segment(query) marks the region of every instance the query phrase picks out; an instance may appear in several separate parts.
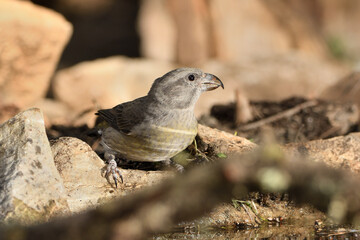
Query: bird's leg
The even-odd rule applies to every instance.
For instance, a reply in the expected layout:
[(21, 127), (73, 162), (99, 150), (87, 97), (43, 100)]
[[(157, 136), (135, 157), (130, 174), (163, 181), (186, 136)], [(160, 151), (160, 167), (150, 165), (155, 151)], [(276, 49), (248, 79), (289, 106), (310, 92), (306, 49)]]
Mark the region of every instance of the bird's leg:
[(164, 160), (163, 162), (165, 165), (166, 166), (173, 166), (176, 170), (178, 172), (183, 173), (185, 169), (183, 165), (182, 167), (182, 165), (177, 163), (171, 159), (166, 159), (168, 160)]
[(115, 155), (107, 152), (105, 152), (105, 156), (104, 156), (108, 163), (108, 164), (105, 176), (108, 180), (108, 175), (109, 175), (111, 171), (111, 173), (115, 183), (116, 188), (117, 188), (117, 184), (118, 180), (117, 174), (118, 174), (120, 178), (122, 183), (123, 183), (123, 178), (118, 168), (117, 169), (117, 164), (115, 160)]
[(177, 163), (173, 161), (171, 161), (172, 164), (175, 168), (177, 172), (182, 173), (183, 173), (185, 169), (183, 165), (182, 167), (182, 165)]

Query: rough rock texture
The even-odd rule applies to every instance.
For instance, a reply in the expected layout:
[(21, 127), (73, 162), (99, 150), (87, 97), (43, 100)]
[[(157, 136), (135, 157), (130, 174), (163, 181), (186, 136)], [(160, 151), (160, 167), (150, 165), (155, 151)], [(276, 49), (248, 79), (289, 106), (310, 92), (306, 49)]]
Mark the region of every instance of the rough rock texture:
[(0, 180), (1, 184), (0, 199), (0, 219), (7, 221), (16, 220), (26, 223), (30, 223), (39, 220), (45, 220), (54, 215), (60, 215), (68, 211), (65, 191), (62, 180), (54, 164), (50, 146), (45, 131), (43, 118), (39, 109), (34, 108), (20, 113), (0, 126)]
[(198, 127), (198, 135), (202, 142), (208, 146), (205, 147), (216, 153), (241, 153), (250, 151), (256, 147), (257, 145), (246, 139), (238, 136), (233, 135), (229, 133), (215, 129), (199, 124)]
[(289, 144), (284, 146), (284, 149), (287, 153), (294, 154), (316, 161), (322, 161), (326, 164), (332, 167), (337, 168), (342, 168), (347, 169), (355, 173), (360, 173), (360, 133), (353, 133), (346, 136), (341, 136), (323, 140), (316, 140), (308, 142), (302, 143), (295, 143)]
[(27, 1), (0, 1), (0, 33), (1, 37), (0, 42), (0, 102), (15, 104), (23, 108), (29, 106), (37, 100), (45, 95), (48, 89), (51, 77), (58, 61), (61, 53), (72, 32), (72, 27), (62, 16), (55, 12), (35, 5)]
[[(149, 90), (154, 80), (174, 68), (172, 64), (156, 61), (135, 59), (134, 61), (124, 57), (110, 57), (110, 58), (81, 63), (70, 68), (59, 71), (55, 77), (53, 87), (54, 94), (56, 99), (64, 103), (76, 112), (81, 112), (89, 109), (93, 109), (93, 113), (99, 108), (109, 108), (126, 101), (132, 100), (138, 97), (144, 96)], [(94, 120), (94, 114), (89, 118), (89, 122)]]
[(99, 203), (100, 198), (104, 198), (114, 192), (109, 184), (101, 174), (105, 164), (87, 144), (76, 138), (67, 137), (63, 137), (56, 140), (51, 140), (51, 149), (54, 157), (54, 161), (57, 169), (64, 182), (64, 185), (67, 191), (67, 198), (70, 210), (73, 212), (78, 212), (82, 210), (86, 207), (92, 207)]
[(117, 189), (114, 186), (113, 180), (111, 176), (109, 178), (110, 184), (104, 176), (105, 175), (106, 165), (89, 146), (88, 144), (76, 138), (67, 137), (63, 137), (56, 140), (51, 141), (51, 147), (54, 157), (55, 164), (63, 180), (67, 193), (67, 199), (71, 213), (79, 212), (87, 208), (92, 208), (108, 199), (125, 195), (134, 190), (148, 185), (152, 185), (172, 175), (171, 172), (153, 171), (146, 171), (126, 169), (120, 169), (124, 179), (124, 183), (119, 185)]

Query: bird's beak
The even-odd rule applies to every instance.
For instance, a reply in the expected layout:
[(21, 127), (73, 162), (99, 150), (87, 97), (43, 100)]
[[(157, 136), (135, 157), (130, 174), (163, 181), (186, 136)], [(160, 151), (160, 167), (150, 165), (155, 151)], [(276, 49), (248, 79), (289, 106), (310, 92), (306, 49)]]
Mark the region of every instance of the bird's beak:
[(216, 89), (221, 86), (224, 90), (224, 86), (222, 82), (219, 78), (214, 75), (208, 73), (204, 73), (203, 77), (202, 78), (201, 85), (202, 91), (210, 91)]

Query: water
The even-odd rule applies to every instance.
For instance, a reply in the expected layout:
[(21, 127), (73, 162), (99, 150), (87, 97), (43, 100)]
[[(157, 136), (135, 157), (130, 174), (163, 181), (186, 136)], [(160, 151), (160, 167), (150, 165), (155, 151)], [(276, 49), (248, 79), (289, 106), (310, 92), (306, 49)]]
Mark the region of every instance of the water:
[(350, 239), (360, 239), (360, 231), (358, 230), (333, 227), (331, 229), (316, 231), (312, 224), (304, 225), (302, 226), (290, 224), (282, 224), (275, 226), (276, 225), (261, 226), (257, 228), (224, 230), (225, 229), (207, 230), (199, 231), (196, 227), (188, 228), (184, 230), (155, 236), (151, 239), (157, 240), (174, 239), (198, 239), (200, 240), (205, 239), (217, 240), (246, 239)]

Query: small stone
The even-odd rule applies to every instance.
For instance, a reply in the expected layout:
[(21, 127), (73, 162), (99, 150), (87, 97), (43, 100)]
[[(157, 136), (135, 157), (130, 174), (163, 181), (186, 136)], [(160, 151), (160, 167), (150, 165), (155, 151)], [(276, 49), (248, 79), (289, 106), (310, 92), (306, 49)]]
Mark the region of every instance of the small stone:
[(103, 176), (103, 173), (106, 167), (105, 163), (100, 159), (87, 143), (84, 142), (79, 139), (70, 137), (63, 137), (51, 141), (51, 149), (54, 156), (54, 161), (57, 168), (63, 181), (68, 194), (67, 199), (71, 212), (79, 212), (87, 208), (95, 207), (99, 203), (99, 199), (106, 197), (111, 198), (115, 192), (113, 190), (111, 193), (112, 187)]

